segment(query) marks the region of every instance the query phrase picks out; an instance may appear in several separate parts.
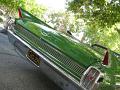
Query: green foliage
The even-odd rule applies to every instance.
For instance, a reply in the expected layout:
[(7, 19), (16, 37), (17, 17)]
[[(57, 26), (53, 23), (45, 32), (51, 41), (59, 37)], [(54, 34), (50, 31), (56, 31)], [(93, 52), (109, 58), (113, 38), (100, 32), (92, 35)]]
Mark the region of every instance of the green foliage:
[(3, 20), (0, 16), (0, 22), (3, 22)]
[(100, 27), (96, 24), (90, 24), (92, 25), (87, 25), (87, 27), (85, 28), (88, 28), (84, 31), (86, 34), (87, 39), (86, 37), (87, 40), (85, 40), (90, 42), (87, 42), (91, 44), (92, 42), (92, 44), (97, 43), (102, 45), (108, 47), (114, 51), (118, 52), (119, 54), (120, 50), (120, 44), (119, 39), (120, 41), (120, 36), (116, 30), (115, 31), (115, 26), (114, 26), (111, 28), (104, 28)]
[(48, 13), (48, 18), (46, 18), (46, 22), (47, 20), (48, 24), (52, 24), (53, 27), (57, 30), (64, 32), (66, 32), (66, 30), (69, 30), (73, 32), (80, 32), (84, 26), (83, 23), (85, 22), (83, 20), (79, 19), (76, 20), (76, 18), (74, 14), (70, 12), (64, 11), (66, 12), (56, 12)]
[(120, 1), (118, 0), (111, 0), (111, 3), (110, 0), (73, 0), (72, 2), (68, 2), (68, 10), (74, 11), (73, 12), (78, 14), (79, 17), (83, 18), (88, 21), (96, 22), (98, 24), (102, 27), (113, 27), (111, 26), (118, 22), (120, 22)]
[(11, 9), (16, 7), (18, 3), (17, 4), (16, 0), (0, 0), (0, 4), (3, 5), (7, 6), (7, 7), (11, 8)]
[(69, 16), (68, 12), (52, 12), (54, 13), (49, 13), (48, 15), (48, 19), (46, 19), (48, 23), (52, 24), (53, 27), (57, 30), (64, 32), (68, 29), (66, 28), (70, 26), (69, 23), (70, 25), (69, 20), (70, 16)]
[(41, 18), (43, 14), (47, 9), (42, 5), (39, 5), (35, 3), (35, 0), (0, 0), (0, 3), (1, 7), (0, 8), (4, 9), (4, 11), (5, 9), (7, 13), (8, 11), (8, 16), (10, 14), (14, 15), (17, 11), (18, 7), (22, 7), (24, 9), (28, 11), (36, 16)]
[(22, 8), (33, 14), (35, 16), (39, 18), (41, 18), (43, 14), (44, 14), (47, 9), (46, 7), (42, 5), (37, 5), (39, 4), (35, 3), (35, 0), (25, 0), (25, 4), (23, 4)]
[(103, 25), (101, 26), (106, 25), (110, 26), (115, 24), (115, 23), (120, 21), (120, 1), (118, 0), (74, 0), (70, 2), (68, 2), (68, 10), (73, 11), (73, 12), (78, 14), (78, 16), (87, 20), (90, 19), (88, 20), (94, 21), (95, 19), (96, 23), (98, 20), (99, 24)]
[[(15, 1), (17, 0), (0, 0), (0, 8), (5, 10), (5, 12), (7, 12), (8, 15), (10, 13), (16, 11), (16, 7), (18, 6), (18, 2)], [(8, 14), (8, 12), (9, 12), (9, 13)]]
[(70, 2), (68, 2), (68, 10), (73, 12), (76, 16), (77, 19), (81, 18), (85, 21), (86, 25), (86, 28), (84, 30), (86, 36), (84, 41), (85, 41), (90, 44), (92, 44), (97, 43), (105, 46), (110, 48), (115, 51), (120, 53), (120, 28), (117, 27), (120, 26), (120, 0), (74, 0)]

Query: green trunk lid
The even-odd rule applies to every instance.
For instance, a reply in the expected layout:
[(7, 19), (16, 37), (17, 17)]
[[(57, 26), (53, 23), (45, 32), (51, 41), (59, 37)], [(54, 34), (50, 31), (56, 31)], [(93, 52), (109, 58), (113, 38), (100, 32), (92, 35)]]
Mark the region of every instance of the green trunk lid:
[(65, 54), (66, 55), (68, 56), (73, 60), (83, 66), (87, 68), (89, 66), (97, 62), (100, 62), (101, 60), (100, 58), (102, 57), (95, 51), (88, 46), (79, 42), (75, 40), (70, 37), (69, 37), (64, 34), (59, 32), (47, 27), (37, 23), (32, 22), (32, 21), (27, 20), (23, 19), (25, 20), (21, 19), (23, 20), (16, 20), (16, 24), (17, 23), (21, 25), (34, 34), (38, 37), (43, 39)]

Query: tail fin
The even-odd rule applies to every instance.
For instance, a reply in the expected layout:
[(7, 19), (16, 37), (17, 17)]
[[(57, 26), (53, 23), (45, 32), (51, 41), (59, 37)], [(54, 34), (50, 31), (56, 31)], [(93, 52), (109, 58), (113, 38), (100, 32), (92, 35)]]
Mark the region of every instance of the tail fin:
[(34, 22), (41, 24), (50, 28), (55, 29), (53, 28), (44, 22), (33, 15), (27, 11), (23, 9), (20, 7), (18, 9), (20, 19), (21, 18), (27, 18)]

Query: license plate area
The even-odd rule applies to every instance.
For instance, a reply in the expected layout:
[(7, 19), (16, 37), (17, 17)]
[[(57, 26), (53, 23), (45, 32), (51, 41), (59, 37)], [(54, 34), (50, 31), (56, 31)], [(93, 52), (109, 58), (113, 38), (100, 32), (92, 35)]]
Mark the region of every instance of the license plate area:
[(31, 50), (28, 50), (27, 55), (26, 55), (28, 59), (34, 63), (35, 65), (39, 66), (40, 64), (40, 58), (36, 53)]

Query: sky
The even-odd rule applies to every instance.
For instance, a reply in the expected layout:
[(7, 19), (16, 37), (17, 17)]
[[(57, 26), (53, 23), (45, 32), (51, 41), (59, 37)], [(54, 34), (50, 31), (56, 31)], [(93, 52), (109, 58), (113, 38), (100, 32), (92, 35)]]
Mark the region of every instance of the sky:
[(47, 7), (48, 7), (48, 9), (60, 10), (64, 10), (65, 8), (65, 0), (36, 0), (36, 3), (41, 4), (42, 4)]

